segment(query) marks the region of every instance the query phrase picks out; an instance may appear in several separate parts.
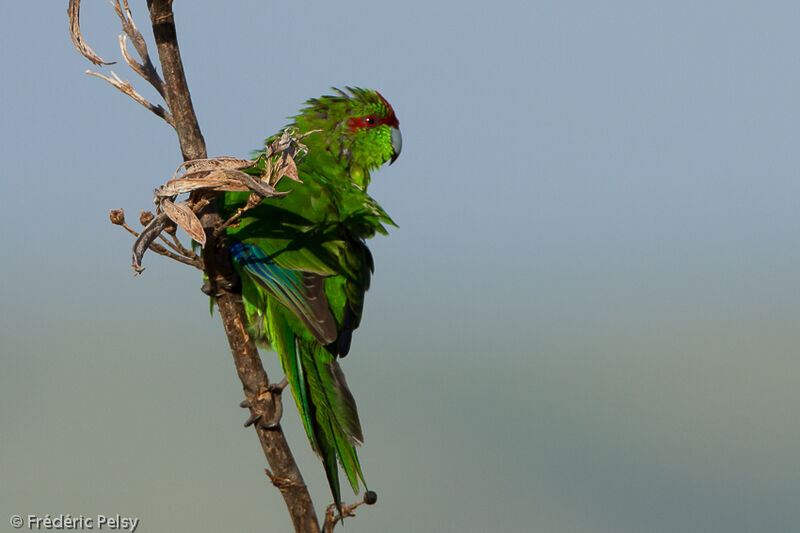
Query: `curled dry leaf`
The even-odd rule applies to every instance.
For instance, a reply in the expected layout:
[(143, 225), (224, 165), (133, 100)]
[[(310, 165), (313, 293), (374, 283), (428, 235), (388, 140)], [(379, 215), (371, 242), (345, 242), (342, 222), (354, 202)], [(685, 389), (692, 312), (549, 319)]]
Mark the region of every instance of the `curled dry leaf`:
[(80, 0), (70, 0), (68, 7), (68, 14), (70, 25), (70, 33), (73, 43), (79, 52), (91, 62), (96, 65), (110, 65), (116, 62), (107, 62), (100, 58), (83, 39), (81, 34), (79, 18), (80, 18)]
[(237, 171), (233, 171), (240, 175), (239, 178), (248, 188), (248, 189), (265, 197), (283, 198), (292, 191), (278, 192), (272, 186), (265, 182), (255, 178), (245, 173)]
[(307, 153), (307, 147), (298, 141), (312, 134), (323, 131), (319, 129), (313, 130), (298, 135), (295, 128), (286, 128), (276, 140), (265, 146), (264, 156), (269, 157), (277, 153), (286, 152), (290, 152), (290, 156), (300, 153)]
[(249, 189), (239, 181), (225, 175), (224, 171), (215, 171), (210, 174), (204, 175), (198, 175), (194, 174), (171, 180), (163, 186), (156, 190), (156, 196), (161, 197), (168, 197), (190, 192), (198, 189), (205, 188), (220, 191), (244, 191)]
[(173, 178), (175, 178), (183, 171), (187, 175), (195, 173), (220, 169), (230, 169), (239, 170), (251, 167), (256, 163), (252, 160), (224, 156), (208, 159), (200, 159), (190, 160), (183, 163), (176, 169)]
[(151, 244), (163, 230), (168, 220), (166, 214), (162, 212), (155, 217), (141, 232), (135, 240), (132, 251), (132, 266), (136, 274), (140, 274), (145, 270), (141, 263), (145, 252)]
[(199, 171), (171, 180), (166, 184), (155, 191), (157, 198), (170, 197), (200, 189), (208, 189), (216, 191), (245, 191), (252, 190), (266, 197), (282, 196), (286, 193), (279, 193), (267, 183), (238, 170), (228, 169), (219, 169), (203, 176), (205, 171)]
[(160, 206), (165, 214), (174, 222), (185, 231), (188, 235), (202, 246), (205, 245), (206, 237), (201, 222), (185, 202), (180, 202), (175, 204), (170, 200), (165, 198), (161, 201)]
[(265, 147), (265, 154), (267, 158), (274, 154), (285, 151), (291, 146), (296, 130), (293, 128), (286, 128), (276, 140), (266, 146)]
[(299, 177), (297, 167), (294, 158), (287, 152), (283, 152), (279, 157), (274, 167), (272, 184), (275, 185), (285, 176), (297, 182), (302, 183), (302, 181)]

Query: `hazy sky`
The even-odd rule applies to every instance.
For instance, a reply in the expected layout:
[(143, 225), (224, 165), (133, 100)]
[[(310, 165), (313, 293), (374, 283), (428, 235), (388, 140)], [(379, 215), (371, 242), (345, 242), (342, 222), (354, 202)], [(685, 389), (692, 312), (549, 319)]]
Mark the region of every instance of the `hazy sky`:
[[(796, 2), (496, 2), (468, 6), (461, 2), (174, 2), (180, 43), (194, 102), (210, 155), (246, 156), (308, 99), (347, 84), (378, 89), (394, 105), (403, 132), (404, 152), (396, 164), (375, 174), (370, 190), (401, 227), (371, 243), (377, 267), (362, 323), (343, 367), (359, 405), (366, 440), (360, 454), (369, 485), (380, 500), (347, 522), (346, 531), (494, 531), (556, 533), (788, 532), (800, 524), (800, 327), (800, 148), (800, 5)], [(0, 265), (0, 531), (13, 514), (127, 515), (140, 518), (139, 531), (287, 531), (290, 525), (282, 500), (263, 474), (264, 459), (253, 431), (242, 429), (241, 390), (218, 317), (210, 317), (198, 273), (150, 254), (138, 279), (129, 268), (131, 239), (107, 221), (108, 209), (124, 207), (132, 220), (181, 161), (175, 135), (157, 118), (84, 70), (93, 67), (74, 50), (67, 31), (66, 0), (12, 2), (2, 19), (2, 113), (0, 121), (2, 261)], [(83, 35), (99, 55), (117, 61), (119, 24), (107, 2), (83, 1)], [(330, 498), (322, 470), (307, 444), (293, 406), (288, 405), (283, 424), (319, 511)], [(112, 69), (151, 99), (156, 94), (122, 64)], [(149, 35), (145, 1), (131, 1), (136, 22)], [(281, 377), (274, 354), (264, 354), (270, 374)]]

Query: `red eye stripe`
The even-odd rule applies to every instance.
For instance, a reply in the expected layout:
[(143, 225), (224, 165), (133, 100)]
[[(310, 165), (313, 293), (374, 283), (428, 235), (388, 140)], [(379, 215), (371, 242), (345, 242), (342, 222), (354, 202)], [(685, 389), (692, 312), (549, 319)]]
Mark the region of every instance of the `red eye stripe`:
[(399, 123), (393, 112), (391, 114), (385, 117), (378, 117), (374, 115), (368, 115), (364, 117), (352, 117), (347, 120), (347, 125), (351, 133), (357, 130), (367, 128), (373, 128), (380, 125), (387, 125), (395, 127), (399, 127)]
[(378, 116), (373, 114), (360, 117), (352, 117), (347, 120), (347, 126), (351, 134), (360, 129), (371, 128), (381, 125), (386, 125), (397, 128), (399, 127), (399, 122), (394, 112), (392, 107), (383, 97), (380, 93), (377, 93), (388, 111), (385, 116)]

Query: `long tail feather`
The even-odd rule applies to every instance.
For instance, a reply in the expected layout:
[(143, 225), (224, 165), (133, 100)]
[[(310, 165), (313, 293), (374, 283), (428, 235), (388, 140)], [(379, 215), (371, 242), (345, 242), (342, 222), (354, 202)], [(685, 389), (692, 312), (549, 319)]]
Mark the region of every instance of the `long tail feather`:
[(355, 447), (364, 440), (354, 399), (348, 388), (343, 374), (334, 356), (316, 341), (300, 339), (295, 336), (280, 304), (272, 301), (268, 308), (267, 322), (273, 346), (278, 353), (309, 440), (313, 449), (322, 460), (333, 498), (341, 515), (341, 492), (338, 468), (340, 463), (355, 494), (359, 492), (359, 480), (366, 486)]
[(336, 452), (332, 457), (325, 453), (320, 453), (337, 506), (341, 510), (341, 502), (337, 495), (340, 491), (339, 487), (337, 459), (341, 465), (354, 492), (359, 493), (359, 478), (363, 484), (364, 476), (357, 458), (355, 447), (363, 441), (363, 437), (354, 400), (348, 388), (342, 372), (334, 357), (321, 344), (298, 339), (297, 345), (311, 400), (314, 409), (315, 435), (317, 442), (324, 442), (324, 448), (330, 448)]

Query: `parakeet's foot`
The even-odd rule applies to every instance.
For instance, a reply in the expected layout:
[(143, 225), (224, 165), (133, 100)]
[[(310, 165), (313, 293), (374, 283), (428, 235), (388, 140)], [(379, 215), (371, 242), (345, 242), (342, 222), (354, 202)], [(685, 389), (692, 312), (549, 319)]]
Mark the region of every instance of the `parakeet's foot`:
[(280, 428), (280, 420), (282, 416), (282, 393), (289, 381), (285, 378), (281, 382), (269, 384), (257, 397), (252, 400), (245, 399), (239, 405), (243, 408), (247, 408), (251, 410), (251, 416), (245, 421), (244, 426), (246, 428), (258, 423), (258, 426), (266, 430), (272, 430)]
[(285, 376), (282, 381), (276, 384), (274, 383), (269, 384), (268, 389), (271, 393), (276, 394), (281, 394), (288, 384), (288, 380)]
[(208, 279), (206, 279), (201, 287), (201, 291), (208, 296), (215, 297), (220, 293), (220, 289), (229, 292), (237, 292), (240, 287), (240, 283), (237, 277), (233, 279), (220, 279), (213, 283)]

